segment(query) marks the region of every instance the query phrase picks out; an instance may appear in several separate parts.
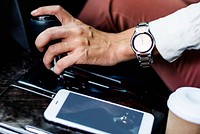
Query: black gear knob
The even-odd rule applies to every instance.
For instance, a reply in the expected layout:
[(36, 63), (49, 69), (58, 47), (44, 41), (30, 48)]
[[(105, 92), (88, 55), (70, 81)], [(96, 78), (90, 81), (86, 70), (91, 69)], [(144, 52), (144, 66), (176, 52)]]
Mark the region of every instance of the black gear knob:
[[(44, 16), (40, 16), (32, 17), (29, 22), (29, 35), (31, 48), (35, 54), (36, 51), (37, 55), (39, 51), (36, 48), (35, 44), (35, 40), (40, 33), (46, 29), (54, 26), (58, 26), (61, 25), (61, 24), (55, 16), (51, 15), (42, 15)], [(58, 42), (58, 40), (53, 41), (49, 42), (46, 48), (50, 45), (56, 42)], [(41, 55), (41, 54), (42, 53), (38, 54)]]
[[(40, 33), (46, 29), (54, 26), (57, 26), (61, 25), (61, 24), (55, 16), (49, 15), (46, 15), (42, 16), (37, 16), (30, 19), (29, 28), (30, 26), (30, 32), (29, 32), (30, 34), (31, 42), (33, 49), (34, 52), (34, 48), (37, 55), (38, 56), (44, 57), (43, 56), (47, 48), (51, 45), (61, 41), (62, 40), (58, 39), (51, 41), (47, 44), (46, 45), (45, 49), (43, 53), (37, 53), (40, 51), (36, 50), (36, 48), (35, 43), (34, 43), (37, 37)], [(52, 65), (53, 67), (56, 63), (61, 57), (60, 55), (56, 56), (55, 55), (53, 62), (52, 61)], [(60, 75), (59, 79), (58, 77), (59, 84), (60, 82), (62, 86), (63, 85), (65, 81), (64, 82), (64, 78), (63, 75)]]

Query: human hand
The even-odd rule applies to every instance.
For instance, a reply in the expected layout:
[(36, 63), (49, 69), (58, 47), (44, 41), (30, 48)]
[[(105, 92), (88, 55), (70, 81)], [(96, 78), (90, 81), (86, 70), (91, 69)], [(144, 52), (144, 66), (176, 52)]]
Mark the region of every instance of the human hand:
[(60, 6), (56, 5), (57, 6), (49, 6), (41, 7), (31, 12), (32, 16), (47, 15), (55, 15), (61, 23), (61, 26), (52, 27), (47, 29), (37, 36), (35, 43), (39, 51), (44, 51), (45, 45), (52, 40), (61, 39), (63, 40), (58, 43), (51, 45), (47, 50), (43, 58), (43, 62), (49, 70), (52, 66), (51, 64), (55, 56), (60, 55), (65, 55), (59, 60), (58, 60), (54, 67), (54, 72), (59, 75), (64, 69), (72, 65), (77, 64), (92, 64), (105, 66), (109, 66), (114, 65), (122, 61), (128, 60), (134, 58), (134, 55), (129, 44), (130, 39), (133, 31), (131, 30), (124, 32), (116, 34), (112, 33), (106, 33), (98, 30), (90, 26), (85, 24), (79, 20), (76, 19)]

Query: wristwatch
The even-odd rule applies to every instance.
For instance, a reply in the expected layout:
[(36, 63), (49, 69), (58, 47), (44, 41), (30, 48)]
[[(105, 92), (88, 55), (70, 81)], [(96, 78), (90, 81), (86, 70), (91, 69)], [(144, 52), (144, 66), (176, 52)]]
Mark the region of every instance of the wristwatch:
[(150, 31), (149, 24), (146, 22), (142, 22), (137, 25), (134, 33), (131, 39), (130, 43), (131, 47), (135, 53), (137, 58), (139, 62), (141, 67), (149, 67), (153, 63), (152, 52), (153, 49), (156, 43), (154, 38)]

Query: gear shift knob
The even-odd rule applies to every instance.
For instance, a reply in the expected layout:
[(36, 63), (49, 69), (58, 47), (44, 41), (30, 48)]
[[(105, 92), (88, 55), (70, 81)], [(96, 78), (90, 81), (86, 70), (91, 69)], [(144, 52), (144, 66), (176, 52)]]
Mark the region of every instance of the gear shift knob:
[[(46, 29), (54, 26), (58, 26), (61, 25), (61, 24), (55, 16), (51, 15), (46, 15), (42, 16), (37, 16), (30, 19), (29, 28), (30, 26), (30, 33), (29, 31), (30, 35), (31, 43), (34, 51), (34, 48), (40, 57), (42, 53), (42, 58), (46, 50), (44, 52), (39, 54), (38, 52), (40, 51), (36, 50), (36, 47), (34, 41), (35, 43), (35, 40), (40, 33)], [(55, 40), (51, 41), (47, 44), (45, 49), (49, 48), (47, 47), (55, 43), (61, 41), (59, 40)], [(59, 55), (55, 57), (54, 58), (52, 65), (54, 66), (59, 59), (60, 59), (60, 55)], [(59, 78), (58, 79), (62, 86), (63, 83), (64, 85), (64, 79), (63, 75), (59, 75)]]
[[(61, 25), (61, 24), (55, 16), (51, 15), (43, 15), (45, 16), (40, 16), (32, 17), (29, 22), (29, 30), (30, 42), (32, 50), (38, 54), (37, 52), (39, 51), (37, 50), (35, 44), (35, 40), (40, 33), (46, 29), (54, 26), (58, 26)], [(59, 41), (60, 40), (56, 40), (49, 42), (46, 49), (47, 49), (49, 45), (53, 44)], [(40, 56), (41, 54), (41, 53), (39, 54)]]

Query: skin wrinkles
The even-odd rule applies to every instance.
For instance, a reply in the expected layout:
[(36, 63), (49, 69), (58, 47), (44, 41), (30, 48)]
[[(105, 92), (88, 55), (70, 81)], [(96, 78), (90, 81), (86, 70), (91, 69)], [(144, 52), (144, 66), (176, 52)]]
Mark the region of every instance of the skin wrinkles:
[(66, 11), (62, 7), (58, 6), (47, 6), (45, 7), (41, 7), (31, 12), (33, 16), (43, 15), (46, 14), (55, 15), (61, 23), (61, 26), (52, 27), (47, 29), (40, 34), (37, 38), (35, 42), (36, 46), (39, 51), (44, 51), (46, 44), (52, 40), (61, 39), (61, 42), (56, 43), (49, 47), (45, 53), (43, 58), (43, 62), (48, 69), (52, 68), (52, 62), (55, 56), (60, 55), (65, 55), (60, 59), (59, 59), (54, 67), (54, 72), (59, 75), (64, 69), (72, 65), (77, 64), (90, 64), (104, 66), (109, 66), (114, 65), (120, 62), (128, 60), (135, 58), (135, 56), (130, 46), (130, 39), (134, 28), (128, 30), (117, 34), (100, 31), (74, 18)]

